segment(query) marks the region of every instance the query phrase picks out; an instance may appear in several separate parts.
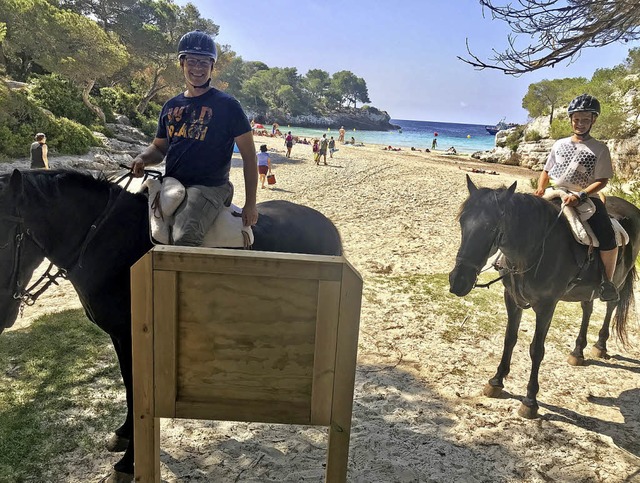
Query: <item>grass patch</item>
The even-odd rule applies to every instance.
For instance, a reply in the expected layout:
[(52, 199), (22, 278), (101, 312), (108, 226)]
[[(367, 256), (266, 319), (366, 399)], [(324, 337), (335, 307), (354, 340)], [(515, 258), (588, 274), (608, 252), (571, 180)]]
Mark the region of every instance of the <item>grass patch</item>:
[[(375, 282), (378, 286), (375, 291), (407, 295), (412, 306), (420, 313), (430, 313), (438, 326), (431, 327), (432, 335), (437, 336), (445, 342), (450, 343), (461, 338), (469, 339), (502, 337), (506, 328), (507, 318), (504, 302), (504, 287), (500, 281), (488, 288), (475, 288), (466, 296), (461, 298), (449, 293), (449, 285), (448, 274), (419, 274), (419, 275), (376, 277)], [(564, 347), (574, 343), (574, 339), (567, 340), (566, 331), (577, 336), (582, 314), (580, 303), (560, 302), (557, 306), (547, 339), (547, 343)], [(591, 321), (589, 332), (592, 337), (596, 337), (604, 316), (605, 305), (596, 301)], [(527, 329), (532, 335), (535, 328), (535, 313), (530, 309), (525, 309), (523, 313), (521, 328)], [(491, 271), (480, 276), (479, 283), (486, 283), (496, 278), (498, 273)]]
[[(86, 319), (82, 310), (73, 310), (45, 316), (37, 320), (27, 329), (3, 334), (0, 338), (0, 481), (41, 481), (46, 467), (47, 475), (56, 470), (49, 466), (57, 459), (61, 462), (59, 470), (64, 476), (64, 463), (60, 456), (79, 449), (89, 454), (96, 444), (104, 444), (102, 434), (96, 442), (97, 433), (114, 430), (125, 414), (124, 392), (115, 354), (109, 337)], [(121, 399), (113, 396), (122, 391)]]

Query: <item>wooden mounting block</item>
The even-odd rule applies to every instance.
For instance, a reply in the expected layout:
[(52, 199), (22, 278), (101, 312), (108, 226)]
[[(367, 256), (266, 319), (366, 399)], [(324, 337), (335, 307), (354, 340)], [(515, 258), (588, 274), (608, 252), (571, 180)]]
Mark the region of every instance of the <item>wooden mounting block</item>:
[(362, 287), (362, 279), (355, 269), (342, 257), (167, 246), (156, 246), (131, 268), (135, 458), (135, 482), (160, 482), (160, 418), (189, 418), (329, 426), (326, 482), (346, 482)]

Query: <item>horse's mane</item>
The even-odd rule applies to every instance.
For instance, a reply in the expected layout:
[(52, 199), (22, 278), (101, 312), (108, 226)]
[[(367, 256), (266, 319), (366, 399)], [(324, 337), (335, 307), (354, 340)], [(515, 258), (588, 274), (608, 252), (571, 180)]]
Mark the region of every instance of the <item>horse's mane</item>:
[(495, 189), (487, 188), (480, 188), (463, 203), (457, 218), (458, 220), (466, 211), (470, 212), (481, 211), (488, 208), (492, 209), (501, 206), (511, 211), (521, 212), (521, 210), (528, 213), (541, 215), (545, 221), (548, 217), (552, 220), (558, 215), (558, 207), (551, 202), (533, 194), (515, 193), (509, 198), (509, 203), (505, 206), (503, 202), (505, 194), (507, 190), (506, 186)]

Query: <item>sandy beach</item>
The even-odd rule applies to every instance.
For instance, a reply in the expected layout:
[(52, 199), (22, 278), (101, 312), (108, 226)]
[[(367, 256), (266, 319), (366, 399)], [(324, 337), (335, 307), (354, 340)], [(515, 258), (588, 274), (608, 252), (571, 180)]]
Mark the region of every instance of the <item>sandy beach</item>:
[[(364, 277), (364, 287), (349, 464), (348, 482), (640, 482), (640, 354), (637, 322), (633, 322), (628, 350), (610, 341), (611, 359), (576, 368), (565, 363), (578, 331), (579, 306), (566, 304), (561, 312), (574, 323), (551, 327), (541, 374), (540, 419), (527, 421), (517, 416), (518, 400), (525, 393), (530, 364), (527, 348), (533, 333), (533, 315), (527, 310), (504, 397), (490, 400), (482, 395), (482, 388), (495, 371), (501, 354), (505, 315), (499, 283), (490, 289), (497, 302), (492, 313), (479, 312), (471, 301), (448, 294), (447, 273), (452, 269), (460, 237), (456, 215), (467, 194), (466, 173), (480, 186), (496, 187), (517, 182), (520, 191), (531, 191), (530, 180), (538, 174), (518, 167), (478, 163), (469, 157), (409, 151), (388, 152), (375, 145), (359, 147), (342, 144), (327, 165), (315, 166), (310, 145), (295, 145), (288, 159), (282, 139), (256, 137), (256, 147), (267, 143), (278, 183), (258, 192), (258, 202), (281, 198), (313, 207), (328, 216), (340, 230), (346, 257)], [(327, 433), (323, 428), (228, 422), (163, 420), (161, 455), (164, 482), (298, 482), (323, 480)], [(95, 434), (95, 453), (66, 453), (50, 466), (63, 466), (67, 482), (87, 482), (87, 475), (105, 475), (117, 458), (101, 447), (108, 434)], [(28, 307), (12, 330), (24, 330), (40, 314), (80, 306), (68, 284), (50, 290), (32, 307)], [(242, 206), (244, 189), (240, 156), (235, 154), (232, 170), (236, 204)], [(596, 303), (589, 341), (592, 345), (604, 312), (602, 303)], [(489, 332), (481, 328), (487, 321), (496, 329)], [(95, 397), (105, 397), (97, 387)], [(124, 400), (124, 393), (110, 395)]]

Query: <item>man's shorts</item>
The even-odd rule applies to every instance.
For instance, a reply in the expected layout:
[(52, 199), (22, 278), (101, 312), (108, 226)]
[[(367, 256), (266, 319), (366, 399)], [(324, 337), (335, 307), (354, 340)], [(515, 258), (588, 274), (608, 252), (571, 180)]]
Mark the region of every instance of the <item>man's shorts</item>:
[(269, 169), (268, 165), (260, 165), (259, 164), (258, 169), (259, 174), (264, 175), (266, 175), (267, 174)]
[(229, 182), (223, 185), (214, 187), (197, 185), (186, 188), (185, 198), (175, 213), (172, 234), (174, 244), (184, 246), (201, 246), (205, 235), (233, 193), (233, 188)]

